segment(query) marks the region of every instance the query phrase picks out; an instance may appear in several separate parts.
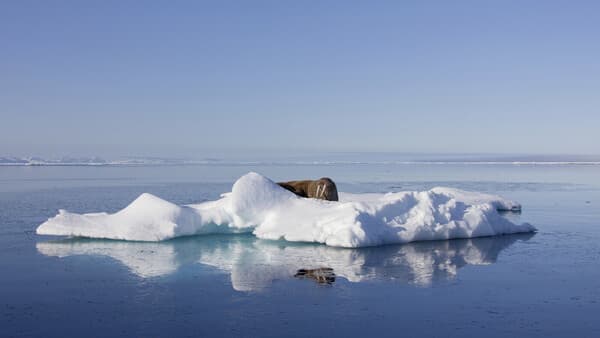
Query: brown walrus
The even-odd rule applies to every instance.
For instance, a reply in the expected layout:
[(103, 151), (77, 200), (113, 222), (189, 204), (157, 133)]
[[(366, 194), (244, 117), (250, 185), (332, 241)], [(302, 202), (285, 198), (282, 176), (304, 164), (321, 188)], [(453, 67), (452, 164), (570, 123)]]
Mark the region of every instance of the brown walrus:
[(321, 199), (331, 201), (338, 201), (338, 197), (337, 188), (334, 182), (329, 178), (325, 177), (317, 180), (306, 180), (283, 182), (278, 182), (277, 184), (301, 197)]

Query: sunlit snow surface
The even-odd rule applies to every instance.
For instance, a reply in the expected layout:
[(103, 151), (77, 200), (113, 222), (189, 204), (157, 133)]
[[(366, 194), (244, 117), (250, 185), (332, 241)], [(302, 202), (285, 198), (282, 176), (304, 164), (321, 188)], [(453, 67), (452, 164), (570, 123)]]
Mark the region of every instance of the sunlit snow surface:
[(497, 196), (448, 188), (434, 188), (428, 191), (411, 191), (381, 194), (356, 194), (340, 193), (340, 202), (332, 202), (298, 197), (260, 174), (249, 173), (236, 180), (230, 193), (223, 194), (219, 200), (184, 206), (179, 206), (150, 194), (143, 194), (125, 208), (113, 214), (102, 213), (78, 214), (60, 210), (59, 214), (37, 227), (37, 234), (144, 241), (159, 241), (178, 237), (198, 234), (251, 232), (259, 238), (322, 243), (330, 246), (349, 247), (359, 247), (427, 240), (436, 240), (458, 238), (467, 238), (536, 231), (531, 224), (515, 224), (500, 215), (497, 210), (520, 210), (520, 204)]

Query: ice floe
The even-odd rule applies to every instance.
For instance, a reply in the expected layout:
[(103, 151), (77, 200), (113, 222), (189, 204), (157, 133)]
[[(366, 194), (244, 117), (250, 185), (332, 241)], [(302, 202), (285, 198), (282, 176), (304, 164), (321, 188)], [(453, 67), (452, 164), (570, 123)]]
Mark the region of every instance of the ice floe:
[(425, 191), (410, 191), (381, 194), (358, 194), (340, 193), (340, 202), (301, 198), (282, 188), (268, 178), (256, 173), (248, 173), (235, 182), (230, 193), (226, 193), (218, 200), (196, 204), (180, 206), (146, 193), (141, 195), (127, 207), (113, 214), (101, 213), (78, 214), (60, 210), (59, 214), (37, 227), (37, 234), (142, 241), (159, 241), (178, 237), (198, 234), (251, 232), (259, 238), (300, 242), (315, 242), (337, 247), (359, 247), (418, 241), (479, 237), (536, 231), (531, 224), (516, 224), (499, 214), (499, 210), (520, 210), (520, 204), (497, 196), (440, 187)]

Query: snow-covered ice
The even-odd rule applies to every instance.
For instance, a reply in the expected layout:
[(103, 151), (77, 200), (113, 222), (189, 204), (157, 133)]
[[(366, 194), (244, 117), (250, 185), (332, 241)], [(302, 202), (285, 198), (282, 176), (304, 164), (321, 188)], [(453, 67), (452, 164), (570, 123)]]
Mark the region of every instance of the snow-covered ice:
[(536, 231), (531, 224), (515, 224), (499, 214), (497, 210), (520, 210), (521, 206), (517, 203), (497, 196), (448, 188), (435, 188), (428, 191), (411, 191), (381, 194), (358, 194), (340, 193), (340, 202), (301, 198), (282, 188), (268, 178), (256, 173), (248, 173), (235, 182), (231, 192), (223, 194), (219, 200), (184, 206), (179, 206), (150, 194), (142, 194), (127, 207), (113, 214), (101, 213), (78, 214), (60, 210), (59, 214), (37, 227), (37, 234), (143, 241), (158, 241), (195, 234), (252, 232), (258, 238), (305, 242), (316, 242), (338, 247), (359, 247), (427, 240), (479, 237)]

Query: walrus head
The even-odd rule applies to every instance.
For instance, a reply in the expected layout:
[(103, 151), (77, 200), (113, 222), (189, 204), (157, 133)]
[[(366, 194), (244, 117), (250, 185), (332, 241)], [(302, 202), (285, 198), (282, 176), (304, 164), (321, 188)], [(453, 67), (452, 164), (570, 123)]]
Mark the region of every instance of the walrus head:
[(339, 201), (336, 184), (330, 178), (324, 177), (316, 181), (316, 190), (314, 198), (322, 199), (332, 201)]

